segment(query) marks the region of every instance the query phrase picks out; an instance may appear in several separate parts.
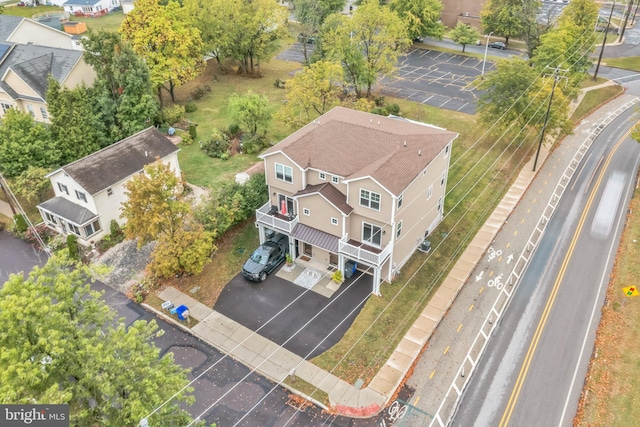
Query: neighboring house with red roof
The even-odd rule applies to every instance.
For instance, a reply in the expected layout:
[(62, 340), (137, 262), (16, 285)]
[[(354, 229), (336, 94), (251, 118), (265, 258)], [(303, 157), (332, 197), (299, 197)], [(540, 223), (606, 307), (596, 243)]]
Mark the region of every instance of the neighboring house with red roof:
[(385, 117), (340, 107), (336, 107), (291, 135), (262, 154), (270, 200), (255, 213), (262, 243), (271, 230), (289, 235), (291, 253), (344, 271), (346, 261), (355, 261), (360, 269), (373, 275), (373, 293), (379, 296), (381, 281), (390, 282), (418, 247), (443, 218), (444, 201), (452, 143), (458, 134), (440, 128), (396, 117)]
[(180, 149), (162, 133), (153, 126), (94, 153), (60, 168), (48, 175), (55, 193), (54, 197), (40, 204), (38, 208), (45, 223), (48, 227), (64, 235), (75, 234), (78, 238), (78, 242), (84, 245), (89, 245), (96, 242), (110, 232), (110, 226), (112, 219), (122, 224), (120, 216), (122, 203), (127, 199), (124, 186), (133, 176), (142, 172), (145, 166), (158, 160), (170, 165), (175, 174), (180, 177), (180, 170), (177, 154)]

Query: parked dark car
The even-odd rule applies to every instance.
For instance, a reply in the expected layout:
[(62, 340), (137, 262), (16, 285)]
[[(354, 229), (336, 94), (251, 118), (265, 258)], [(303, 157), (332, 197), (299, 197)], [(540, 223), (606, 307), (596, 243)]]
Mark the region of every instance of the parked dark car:
[(504, 42), (496, 41), (497, 42), (493, 42), (488, 45), (489, 47), (498, 49), (505, 50), (506, 49), (506, 45)]
[(288, 236), (281, 234), (277, 234), (267, 241), (266, 241), (255, 250), (243, 266), (242, 273), (245, 278), (254, 281), (264, 281), (269, 274), (284, 262), (288, 249)]
[(315, 44), (316, 42), (316, 36), (310, 35), (304, 34), (306, 33), (299, 33), (298, 37), (298, 41), (301, 43)]

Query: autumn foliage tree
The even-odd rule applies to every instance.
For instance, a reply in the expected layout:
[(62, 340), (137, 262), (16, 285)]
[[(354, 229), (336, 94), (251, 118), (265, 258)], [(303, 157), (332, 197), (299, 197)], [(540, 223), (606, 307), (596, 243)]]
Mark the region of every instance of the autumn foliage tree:
[(286, 123), (293, 129), (297, 129), (308, 123), (314, 118), (341, 104), (340, 96), (343, 90), (344, 80), (344, 73), (339, 63), (326, 61), (317, 61), (306, 67), (286, 83), (286, 104), (278, 111), (278, 117)]
[(157, 90), (162, 105), (162, 88), (166, 89), (175, 103), (174, 88), (195, 78), (205, 65), (203, 58), (204, 50), (200, 32), (191, 22), (186, 12), (177, 1), (169, 0), (166, 6), (161, 6), (157, 0), (137, 0), (134, 10), (127, 14), (121, 25), (120, 31), (124, 39), (131, 43), (134, 51), (144, 59), (150, 71), (152, 84)]
[(333, 14), (326, 19), (322, 31), (322, 47), (326, 50), (325, 59), (340, 62), (344, 69), (346, 80), (353, 86), (357, 96), (370, 96), (372, 87), (380, 76), (389, 75), (395, 68), (399, 55), (410, 45), (411, 41), (408, 37), (407, 26), (398, 15), (386, 6), (381, 6), (377, 0), (366, 0), (355, 11), (352, 16), (346, 16), (339, 14)]
[(125, 228), (125, 236), (130, 239), (137, 239), (139, 247), (151, 241), (157, 241), (149, 268), (152, 274), (165, 277), (178, 273), (196, 274), (202, 271), (213, 249), (213, 235), (193, 222), (191, 205), (182, 199), (183, 183), (168, 164), (158, 161), (144, 167), (144, 173), (137, 175), (125, 184), (125, 192), (127, 199), (123, 204), (122, 217), (127, 220)]

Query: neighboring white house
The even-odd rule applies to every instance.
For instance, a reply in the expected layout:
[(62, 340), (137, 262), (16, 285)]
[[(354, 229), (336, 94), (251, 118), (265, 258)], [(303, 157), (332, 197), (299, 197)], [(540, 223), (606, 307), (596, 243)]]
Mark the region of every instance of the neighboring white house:
[(110, 232), (111, 221), (115, 220), (122, 225), (121, 206), (126, 199), (124, 184), (136, 174), (143, 172), (143, 167), (158, 160), (170, 165), (172, 170), (179, 176), (180, 170), (177, 154), (180, 149), (156, 129), (151, 127), (81, 159), (62, 167), (48, 175), (56, 196), (40, 204), (38, 208), (46, 225), (57, 232), (65, 235), (74, 234), (78, 237), (78, 242), (84, 245), (89, 245), (97, 241)]
[(86, 16), (93, 17), (102, 16), (107, 14), (114, 9), (120, 7), (120, 0), (67, 0), (63, 5), (64, 11), (75, 16)]
[(23, 44), (28, 44), (63, 49), (82, 50), (82, 45), (79, 38), (34, 20), (27, 18), (0, 14), (0, 42)]

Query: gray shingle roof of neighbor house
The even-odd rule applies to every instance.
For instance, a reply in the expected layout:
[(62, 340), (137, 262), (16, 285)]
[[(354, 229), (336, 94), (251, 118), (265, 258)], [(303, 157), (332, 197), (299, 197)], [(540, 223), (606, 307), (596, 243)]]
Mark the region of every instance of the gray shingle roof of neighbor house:
[(108, 188), (134, 174), (143, 170), (145, 166), (178, 151), (178, 147), (163, 134), (154, 127), (150, 127), (94, 153), (60, 168), (92, 195)]
[(341, 107), (336, 107), (286, 138), (262, 154), (263, 158), (281, 151), (303, 169), (311, 168), (341, 176), (347, 181), (367, 177), (373, 178), (395, 195), (401, 194), (410, 183), (415, 179), (443, 148), (457, 137), (456, 133), (425, 124), (394, 117), (385, 117)]
[(38, 205), (39, 207), (68, 220), (80, 226), (81, 226), (98, 216), (88, 209), (64, 198), (60, 197), (55, 197)]
[(8, 69), (11, 69), (31, 87), (37, 92), (43, 101), (49, 84), (47, 79), (50, 73), (56, 80), (61, 81), (65, 79), (82, 56), (83, 52), (76, 50), (47, 47), (35, 45), (29, 45), (15, 44), (11, 50), (0, 61), (0, 78), (2, 78)]
[(0, 14), (0, 42), (7, 42), (8, 38), (18, 26), (24, 18), (23, 17)]

